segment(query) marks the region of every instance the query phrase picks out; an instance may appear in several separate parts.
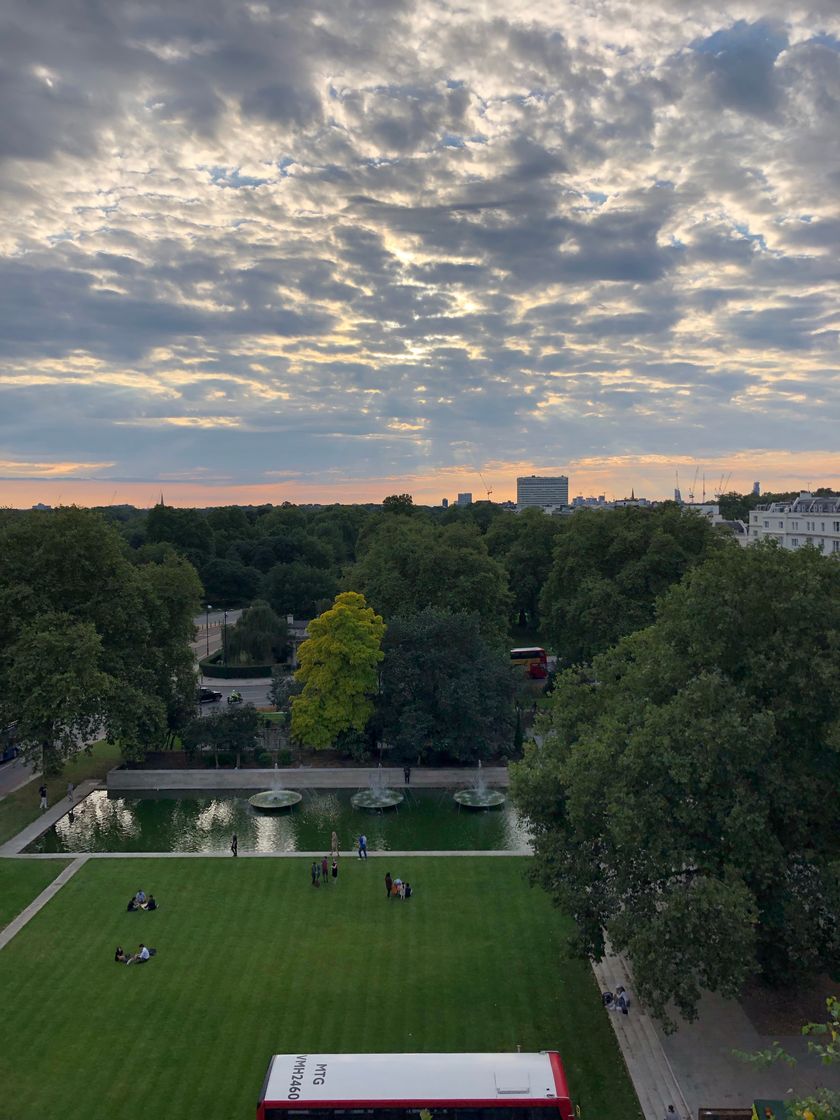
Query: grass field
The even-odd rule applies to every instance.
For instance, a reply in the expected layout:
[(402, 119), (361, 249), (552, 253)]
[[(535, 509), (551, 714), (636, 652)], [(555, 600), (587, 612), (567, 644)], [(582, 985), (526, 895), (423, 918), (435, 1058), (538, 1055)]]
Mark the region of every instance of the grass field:
[[(107, 1117), (224, 1120), (253, 1117), (259, 1089), (272, 1052), (560, 1049), (583, 1120), (638, 1120), (639, 1111), (588, 965), (564, 959), (565, 922), (542, 893), (525, 885), (525, 858), (344, 860), (338, 885), (312, 889), (307, 860), (231, 859), (90, 860), (0, 954), (0, 1118), (6, 1120)], [(386, 900), (382, 880), (387, 869), (412, 881), (416, 896), (406, 903)], [(113, 964), (115, 944), (134, 949), (142, 939), (159, 953), (144, 966)], [(154, 892), (162, 907), (155, 913), (126, 914), (126, 900), (140, 885)]]
[(50, 884), (57, 875), (69, 864), (70, 860), (61, 859), (51, 860), (30, 860), (0, 859), (0, 931)]
[[(90, 753), (81, 750), (66, 767), (61, 776), (47, 781), (49, 804), (53, 805), (66, 796), (67, 783), (71, 781), (76, 785), (89, 778), (101, 779), (115, 766), (119, 764), (121, 758), (118, 746), (101, 741), (93, 745)], [(40, 777), (34, 779), (15, 792), (0, 800), (0, 845), (13, 837), (34, 820), (40, 813), (38, 791), (42, 781)]]

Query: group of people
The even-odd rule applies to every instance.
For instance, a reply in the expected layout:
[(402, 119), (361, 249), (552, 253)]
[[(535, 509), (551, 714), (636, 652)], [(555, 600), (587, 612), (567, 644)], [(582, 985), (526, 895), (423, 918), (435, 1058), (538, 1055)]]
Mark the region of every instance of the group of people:
[(127, 954), (120, 945), (116, 947), (114, 959), (115, 963), (144, 963), (150, 959), (156, 953), (156, 949), (149, 949), (144, 943), (140, 943), (137, 954)]
[(615, 993), (606, 990), (602, 995), (602, 1000), (604, 1005), (608, 1010), (620, 1012), (627, 1016), (630, 1001), (626, 989), (622, 986), (618, 986)]
[(139, 910), (155, 911), (159, 906), (151, 893), (147, 896), (141, 887), (130, 899), (127, 906), (127, 912), (133, 912)]
[(311, 882), (314, 887), (320, 887), (322, 880), (326, 886), (331, 877), (333, 882), (337, 883), (339, 868), (337, 855), (334, 854), (330, 863), (329, 858), (325, 855), (321, 861), (313, 861), (311, 868)]
[(412, 897), (413, 892), (410, 883), (402, 881), (400, 878), (393, 879), (390, 872), (386, 872), (385, 876), (386, 896), (387, 899), (398, 898), (402, 900), (406, 900)]

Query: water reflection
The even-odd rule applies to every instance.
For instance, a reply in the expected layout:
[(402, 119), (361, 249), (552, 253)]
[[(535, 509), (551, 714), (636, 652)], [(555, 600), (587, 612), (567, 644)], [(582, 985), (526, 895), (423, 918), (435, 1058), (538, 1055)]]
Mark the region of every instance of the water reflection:
[(268, 814), (257, 811), (246, 801), (250, 792), (190, 794), (179, 791), (150, 791), (142, 797), (117, 797), (98, 790), (75, 807), (72, 821), (69, 813), (26, 850), (36, 852), (121, 851), (227, 851), (233, 831), (238, 834), (240, 852), (330, 851), (331, 832), (336, 831), (343, 854), (353, 854), (359, 833), (366, 833), (370, 850), (518, 850), (528, 845), (528, 833), (512, 806), (493, 813), (459, 813), (448, 790), (413, 790), (397, 810), (375, 813), (360, 812), (349, 805), (353, 790), (308, 790), (295, 810)]

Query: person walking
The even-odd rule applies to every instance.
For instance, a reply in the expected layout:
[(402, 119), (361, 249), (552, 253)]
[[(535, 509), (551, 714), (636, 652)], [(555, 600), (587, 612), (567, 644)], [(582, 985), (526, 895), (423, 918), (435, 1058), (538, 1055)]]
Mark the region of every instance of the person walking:
[(321, 862), (321, 876), (326, 886), (329, 880), (329, 865), (328, 858), (325, 854)]
[(74, 786), (71, 780), (67, 785), (67, 798), (72, 802), (74, 799)]
[(319, 868), (317, 862), (313, 861), (311, 868), (311, 881), (313, 886), (316, 886), (319, 874)]
[(359, 859), (367, 859), (367, 839), (365, 835), (361, 834), (358, 839), (359, 855)]
[(238, 837), (236, 833), (234, 833), (231, 840), (230, 847), (231, 852), (233, 857), (236, 858), (238, 855)]
[(331, 835), (331, 853), (333, 858), (337, 859), (339, 855), (339, 844), (337, 832), (333, 831)]
[(338, 873), (338, 862), (336, 858), (333, 858), (332, 863), (331, 869), (331, 873), (334, 884), (337, 883)]
[(411, 769), (410, 765), (404, 765), (404, 784), (406, 785), (410, 784), (411, 773)]
[(42, 811), (48, 809), (47, 788), (46, 784), (42, 784), (39, 788), (40, 808)]
[(385, 877), (386, 894), (386, 898), (390, 899), (392, 891), (393, 881), (390, 872), (386, 872)]

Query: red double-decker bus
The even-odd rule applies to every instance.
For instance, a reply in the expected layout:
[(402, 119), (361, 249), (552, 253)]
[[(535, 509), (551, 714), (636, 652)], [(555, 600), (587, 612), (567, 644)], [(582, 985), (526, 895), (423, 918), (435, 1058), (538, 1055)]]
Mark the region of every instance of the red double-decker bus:
[(322, 1054), (277, 1055), (271, 1059), (257, 1108), (257, 1120), (559, 1120), (573, 1120), (574, 1113), (560, 1056), (555, 1050), (536, 1053)]

